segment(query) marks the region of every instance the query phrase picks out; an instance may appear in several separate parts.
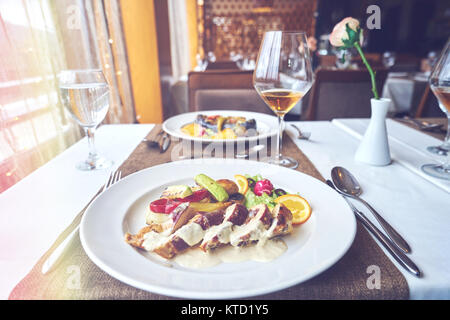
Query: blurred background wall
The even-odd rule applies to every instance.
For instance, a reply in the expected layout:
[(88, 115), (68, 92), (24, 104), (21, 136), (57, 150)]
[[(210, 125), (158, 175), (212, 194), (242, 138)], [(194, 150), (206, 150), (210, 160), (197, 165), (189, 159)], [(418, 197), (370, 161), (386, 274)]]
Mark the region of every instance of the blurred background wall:
[(381, 10), (381, 30), (371, 30), (368, 34), (366, 51), (379, 53), (390, 51), (409, 53), (424, 56), (431, 50), (441, 50), (450, 35), (450, 1), (446, 0), (349, 0), (342, 1), (328, 0), (318, 0), (316, 28), (316, 35), (327, 34), (331, 32), (334, 25), (344, 17), (352, 16), (363, 22), (369, 15), (365, 12), (368, 6), (374, 4), (379, 6)]

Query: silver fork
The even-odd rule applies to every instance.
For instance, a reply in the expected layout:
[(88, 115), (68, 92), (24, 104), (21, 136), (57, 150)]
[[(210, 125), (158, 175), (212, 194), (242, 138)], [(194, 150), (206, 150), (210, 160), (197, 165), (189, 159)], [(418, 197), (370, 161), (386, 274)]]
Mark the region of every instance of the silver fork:
[(305, 132), (301, 131), (301, 129), (295, 125), (293, 124), (290, 125), (297, 130), (298, 134), (297, 140), (298, 139), (308, 140), (310, 138), (311, 134), (311, 132)]
[(146, 142), (148, 147), (151, 148), (160, 148), (160, 144), (161, 140), (164, 136), (164, 131), (162, 130), (160, 130), (153, 139), (150, 139), (144, 138), (142, 141)]
[(160, 153), (164, 153), (169, 147), (171, 143), (171, 139), (169, 135), (162, 130), (160, 131), (159, 131), (154, 139), (150, 139), (144, 138), (142, 141), (146, 143), (149, 148), (159, 148), (160, 152)]
[(43, 264), (41, 270), (42, 274), (46, 274), (52, 270), (61, 260), (69, 245), (78, 233), (80, 227), (81, 217), (84, 213), (86, 209), (97, 197), (114, 184), (118, 182), (121, 178), (121, 171), (117, 170), (116, 171), (112, 171), (106, 182), (102, 188), (98, 195), (91, 199), (84, 209), (75, 217), (74, 222), (76, 219), (80, 220), (71, 232), (67, 236), (51, 253), (47, 258)]

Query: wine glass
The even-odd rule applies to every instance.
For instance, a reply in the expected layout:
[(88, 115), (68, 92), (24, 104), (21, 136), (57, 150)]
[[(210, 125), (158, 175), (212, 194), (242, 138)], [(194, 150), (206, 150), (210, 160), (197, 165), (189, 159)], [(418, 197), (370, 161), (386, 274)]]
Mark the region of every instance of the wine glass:
[[(439, 102), (439, 105), (443, 112), (447, 115), (448, 121), (448, 128), (445, 140), (444, 145), (450, 145), (450, 40), (449, 40), (438, 61), (434, 68), (430, 77), (430, 87)], [(422, 166), (422, 170), (429, 175), (439, 178), (450, 180), (450, 152), (447, 152), (445, 161), (442, 165), (432, 164), (426, 164)]]
[(390, 68), (395, 65), (396, 58), (396, 54), (394, 52), (386, 51), (388, 52), (384, 52), (382, 58), (383, 65), (387, 68)]
[(337, 50), (335, 51), (336, 61), (336, 67), (341, 70), (343, 70), (349, 68), (351, 64), (352, 57), (352, 53), (348, 50), (342, 49), (344, 50)]
[[(443, 143), (437, 146), (429, 146), (426, 148), (428, 152), (432, 153), (439, 156), (447, 156), (447, 153), (450, 152), (450, 127), (447, 130), (447, 134), (445, 139)], [(440, 108), (443, 112), (447, 114), (447, 118), (448, 117), (447, 110), (445, 106), (438, 100), (438, 103)], [(450, 121), (449, 124), (450, 125)]]
[(59, 85), (62, 101), (65, 107), (71, 115), (84, 130), (88, 139), (89, 153), (87, 159), (81, 162), (76, 165), (77, 169), (87, 171), (108, 168), (114, 163), (98, 155), (95, 146), (95, 141), (94, 137), (96, 128), (104, 119), (107, 113), (109, 106), (109, 88), (106, 80), (101, 70), (95, 70), (89, 69), (87, 70), (68, 70), (62, 71), (59, 75)]
[(432, 51), (428, 53), (427, 58), (428, 65), (432, 68), (430, 69), (434, 68), (435, 65), (438, 59), (438, 55), (437, 55), (436, 51)]
[(310, 89), (313, 83), (313, 76), (311, 60), (308, 46), (306, 34), (302, 32), (269, 31), (265, 33), (262, 42), (259, 52), (253, 77), (253, 84), (258, 93), (273, 112), (277, 115), (279, 127), (277, 141), (275, 157), (272, 157), (268, 162), (290, 168), (297, 168), (298, 162), (294, 159), (287, 157), (281, 155), (282, 137), (284, 125), (284, 117)]

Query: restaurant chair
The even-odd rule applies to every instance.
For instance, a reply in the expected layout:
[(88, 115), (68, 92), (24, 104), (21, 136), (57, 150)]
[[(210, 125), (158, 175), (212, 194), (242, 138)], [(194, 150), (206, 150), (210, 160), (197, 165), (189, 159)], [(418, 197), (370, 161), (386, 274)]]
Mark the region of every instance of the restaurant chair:
[(440, 108), (437, 99), (431, 90), (430, 86), (428, 84), (425, 89), (419, 104), (418, 105), (416, 110), (412, 110), (411, 116), (418, 118), (432, 118), (443, 117), (445, 116), (444, 112)]
[(420, 70), (420, 64), (421, 60), (419, 57), (409, 54), (405, 54), (399, 53), (401, 54), (396, 54), (396, 58), (395, 63), (390, 69), (391, 72), (416, 72)]
[(319, 63), (320, 67), (325, 67), (323, 68), (330, 67), (335, 67), (336, 65), (336, 61), (337, 57), (334, 55), (319, 55)]
[[(328, 67), (336, 67), (336, 63), (337, 57), (334, 55), (319, 55), (319, 65), (324, 68)], [(380, 67), (384, 66), (382, 64), (381, 55), (377, 53), (365, 53), (366, 60), (367, 60), (372, 67)], [(352, 63), (356, 63), (358, 67), (362, 68), (366, 68), (360, 56), (359, 55), (357, 56), (352, 57), (351, 61)]]
[[(372, 68), (376, 68), (383, 67), (382, 61), (381, 54), (377, 53), (366, 53), (364, 54), (366, 58), (366, 59)], [(359, 68), (365, 68), (365, 66), (360, 55), (359, 55), (352, 57), (352, 62), (357, 64)]]
[(189, 111), (218, 110), (235, 110), (265, 113), (273, 115), (273, 113), (266, 105), (253, 86), (253, 71), (216, 70), (212, 70), (207, 72), (190, 72), (188, 75), (188, 91)]
[[(371, 82), (370, 75), (367, 70), (336, 70), (320, 68), (316, 71), (316, 79), (311, 91), (308, 107), (302, 114), (302, 120), (331, 120), (335, 118), (369, 118), (371, 114), (371, 105), (370, 100), (373, 96), (371, 89)], [(383, 68), (374, 69), (376, 72), (376, 81), (378, 90), (380, 95), (387, 76), (387, 69)]]
[(206, 68), (207, 71), (212, 70), (239, 70), (238, 66), (237, 66), (236, 62), (232, 61), (218, 61), (214, 62), (209, 62)]

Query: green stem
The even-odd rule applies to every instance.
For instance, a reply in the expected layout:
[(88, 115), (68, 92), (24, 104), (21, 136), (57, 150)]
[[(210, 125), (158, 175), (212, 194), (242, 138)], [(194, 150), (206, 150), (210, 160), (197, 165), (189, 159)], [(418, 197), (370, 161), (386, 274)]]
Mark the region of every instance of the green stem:
[(355, 42), (354, 45), (361, 57), (363, 62), (367, 68), (370, 74), (372, 86), (372, 91), (376, 100), (380, 99), (379, 98), (378, 92), (376, 87), (375, 74), (373, 70), (366, 59), (366, 58), (358, 42)]

